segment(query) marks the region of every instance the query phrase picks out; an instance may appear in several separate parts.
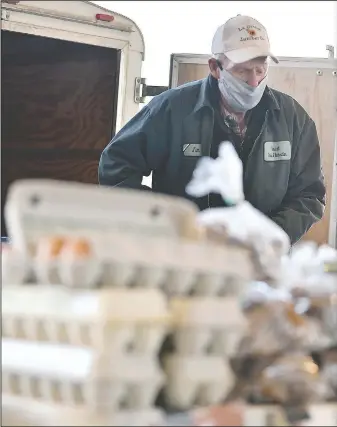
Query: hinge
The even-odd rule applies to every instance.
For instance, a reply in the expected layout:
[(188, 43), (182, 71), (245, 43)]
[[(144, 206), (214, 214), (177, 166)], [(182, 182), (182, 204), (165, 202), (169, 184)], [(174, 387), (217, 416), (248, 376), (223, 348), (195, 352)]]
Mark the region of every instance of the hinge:
[(152, 97), (160, 94), (168, 90), (168, 86), (148, 86), (146, 83), (146, 79), (144, 78), (136, 78), (135, 80), (134, 97), (134, 101), (137, 103), (144, 103), (146, 97)]
[(326, 45), (326, 49), (328, 52), (328, 58), (333, 59), (334, 59), (335, 55), (335, 49), (333, 45)]
[(4, 20), (9, 20), (10, 18), (10, 11), (5, 9), (1, 9), (1, 19)]

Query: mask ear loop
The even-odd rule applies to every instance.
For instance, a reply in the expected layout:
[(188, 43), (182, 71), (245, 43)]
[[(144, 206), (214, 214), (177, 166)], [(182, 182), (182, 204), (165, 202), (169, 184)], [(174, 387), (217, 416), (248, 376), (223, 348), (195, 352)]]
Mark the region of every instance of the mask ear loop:
[(219, 60), (216, 60), (216, 62), (220, 70), (223, 71), (223, 69), (222, 65)]

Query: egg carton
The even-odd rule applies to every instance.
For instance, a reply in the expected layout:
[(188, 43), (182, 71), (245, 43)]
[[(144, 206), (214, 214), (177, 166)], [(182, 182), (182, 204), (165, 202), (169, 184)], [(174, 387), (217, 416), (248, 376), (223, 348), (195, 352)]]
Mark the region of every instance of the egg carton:
[[(168, 294), (217, 294), (226, 289), (235, 291), (234, 285), (230, 282), (232, 278), (238, 282), (244, 283), (255, 275), (255, 265), (252, 259), (250, 251), (240, 247), (215, 244), (204, 241), (190, 241), (181, 239), (163, 238), (159, 236), (143, 239), (136, 235), (132, 236), (124, 236), (116, 234), (96, 241), (96, 256), (107, 264), (113, 273), (116, 267), (122, 268), (125, 272), (110, 282), (117, 283), (121, 286), (129, 286), (160, 287)], [(111, 251), (112, 247), (117, 247), (119, 251)]]
[(195, 240), (201, 237), (200, 228), (197, 224), (197, 218), (198, 210), (195, 204), (185, 199), (155, 193), (119, 188), (109, 188), (88, 184), (50, 180), (30, 179), (26, 180), (18, 180), (11, 184), (8, 191), (4, 212), (7, 229), (13, 245), (23, 251), (34, 251), (38, 239), (43, 236), (54, 234), (55, 230), (64, 235), (85, 235), (95, 233), (105, 235), (118, 230), (122, 230), (123, 234), (139, 235), (144, 238), (155, 235), (166, 237), (177, 237)]
[(169, 306), (172, 317), (173, 324), (172, 331), (172, 340), (174, 351), (180, 355), (217, 355), (225, 357), (229, 357), (236, 353), (237, 346), (247, 325), (247, 322), (238, 303), (238, 299), (234, 297), (197, 297), (175, 297), (170, 301)]
[(3, 289), (2, 298), (2, 333), (4, 337), (33, 341), (46, 341), (94, 348), (98, 351), (109, 354), (121, 353), (150, 354), (157, 354), (168, 330), (171, 326), (171, 317), (169, 313), (166, 298), (161, 291), (154, 289), (125, 289), (79, 290), (73, 291), (61, 286), (14, 285)]
[(220, 356), (186, 356), (175, 354), (171, 354), (163, 357), (163, 369), (166, 375), (166, 383), (162, 394), (162, 398), (165, 406), (171, 409), (182, 411), (187, 410), (196, 406), (207, 406), (221, 402), (234, 384), (234, 375), (227, 362)]
[(51, 402), (2, 393), (2, 425), (6, 427), (27, 426), (31, 427), (60, 426), (116, 426), (120, 427), (127, 426), (160, 426), (165, 425), (165, 415), (159, 408), (149, 408), (141, 410), (126, 410), (116, 411), (109, 414), (95, 411), (88, 407), (83, 405), (68, 405)]
[[(5, 260), (7, 264), (3, 267), (4, 283), (13, 283), (11, 275), (17, 280), (19, 264), (23, 268), (30, 264), (31, 268), (30, 273), (25, 273), (20, 276), (25, 277), (33, 274), (37, 283), (50, 284), (63, 284), (72, 288), (123, 287), (161, 288), (167, 295), (183, 295), (192, 293), (199, 295), (217, 295), (227, 293), (238, 294), (248, 281), (259, 277), (250, 251), (241, 247), (220, 245), (207, 242), (193, 242), (180, 239), (132, 236), (116, 232), (107, 236), (76, 238), (63, 238), (55, 236), (43, 239), (35, 259), (27, 261), (28, 257), (23, 262), (23, 254), (14, 249), (8, 252)], [(9, 264), (13, 261), (13, 269)]]
[(25, 282), (29, 279), (29, 274), (31, 267), (31, 261), (29, 257), (23, 252), (12, 247), (12, 245), (8, 243), (1, 243), (1, 268), (2, 286), (6, 285), (10, 283), (14, 283), (21, 284)]
[(120, 354), (107, 357), (98, 356), (94, 351), (88, 349), (47, 343), (34, 343), (18, 340), (2, 339), (2, 376), (4, 393), (53, 402), (74, 405), (83, 405), (104, 411), (116, 411), (122, 409), (145, 409), (151, 407), (164, 383), (165, 377), (160, 367), (156, 357), (127, 355)]
[(77, 346), (92, 347), (107, 354), (121, 353), (132, 354), (157, 354), (167, 331), (165, 327), (149, 325), (137, 326), (129, 325), (124, 327), (113, 325), (86, 324), (72, 323), (32, 318), (28, 319), (23, 316), (18, 318), (14, 317), (10, 317), (2, 320), (2, 337), (44, 342), (46, 341), (63, 344), (68, 344)]

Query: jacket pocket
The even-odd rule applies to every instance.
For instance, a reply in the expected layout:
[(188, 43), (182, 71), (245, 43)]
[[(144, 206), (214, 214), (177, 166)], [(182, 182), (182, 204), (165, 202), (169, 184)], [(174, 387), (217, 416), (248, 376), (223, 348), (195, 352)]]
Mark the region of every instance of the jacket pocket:
[(287, 192), (289, 182), (291, 167), (291, 143), (288, 141), (276, 141), (274, 142), (266, 141), (260, 143), (259, 150), (256, 150), (247, 162), (244, 178), (244, 187), (246, 199), (262, 212), (267, 213), (275, 210), (280, 206)]

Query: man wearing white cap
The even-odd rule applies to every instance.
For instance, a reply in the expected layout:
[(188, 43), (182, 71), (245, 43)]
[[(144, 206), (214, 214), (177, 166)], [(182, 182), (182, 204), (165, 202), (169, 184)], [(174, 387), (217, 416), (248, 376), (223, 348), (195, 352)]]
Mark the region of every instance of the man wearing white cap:
[[(191, 177), (199, 156), (217, 157), (219, 144), (223, 141), (231, 141), (243, 163), (244, 169), (244, 189), (246, 199), (262, 212), (271, 218), (285, 230), (293, 243), (297, 242), (313, 224), (322, 218), (325, 204), (325, 189), (321, 167), (319, 143), (315, 124), (303, 108), (292, 97), (267, 87), (269, 61), (279, 62), (271, 51), (267, 32), (263, 25), (251, 17), (238, 15), (218, 28), (212, 41), (212, 57), (209, 61), (210, 73), (207, 78), (169, 90), (156, 97), (128, 122), (103, 151), (99, 167), (99, 180), (102, 185), (142, 188), (142, 178), (153, 172), (152, 191), (190, 198), (186, 195), (185, 188)], [(211, 193), (208, 197), (193, 199), (201, 210), (211, 207), (223, 206), (223, 199)]]

